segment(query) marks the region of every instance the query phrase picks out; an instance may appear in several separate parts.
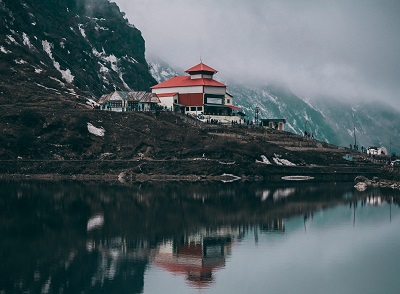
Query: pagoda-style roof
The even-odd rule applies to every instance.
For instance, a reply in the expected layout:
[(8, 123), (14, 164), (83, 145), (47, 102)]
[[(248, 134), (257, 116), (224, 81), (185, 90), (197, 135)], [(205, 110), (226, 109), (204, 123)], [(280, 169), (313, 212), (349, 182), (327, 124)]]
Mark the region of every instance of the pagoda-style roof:
[(192, 80), (190, 76), (177, 76), (166, 81), (158, 84), (150, 88), (154, 89), (163, 88), (185, 87), (200, 86), (221, 87), (226, 87), (226, 85), (215, 80), (211, 79), (201, 78), (197, 79), (193, 79)]
[(201, 62), (197, 65), (185, 71), (186, 73), (191, 74), (205, 73), (210, 74), (214, 74), (218, 72), (218, 71), (205, 64)]

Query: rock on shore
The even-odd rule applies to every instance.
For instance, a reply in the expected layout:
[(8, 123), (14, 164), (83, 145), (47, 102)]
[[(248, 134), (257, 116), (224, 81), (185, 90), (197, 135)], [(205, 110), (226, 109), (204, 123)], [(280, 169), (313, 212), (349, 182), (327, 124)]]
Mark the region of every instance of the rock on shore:
[(383, 179), (378, 178), (380, 177), (374, 177), (371, 179), (366, 178), (368, 177), (362, 176), (357, 176), (354, 181), (356, 183), (354, 187), (359, 191), (364, 191), (366, 190), (368, 186), (377, 187), (387, 188), (398, 189), (400, 190), (400, 182), (398, 181)]

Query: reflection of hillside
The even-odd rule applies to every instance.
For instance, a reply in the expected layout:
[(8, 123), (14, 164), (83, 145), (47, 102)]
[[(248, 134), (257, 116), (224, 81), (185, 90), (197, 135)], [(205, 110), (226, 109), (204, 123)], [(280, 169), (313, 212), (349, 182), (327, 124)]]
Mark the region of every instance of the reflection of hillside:
[[(262, 232), (285, 232), (284, 219), (302, 215), (309, 216), (315, 211), (345, 203), (350, 203), (359, 198), (369, 204), (381, 203), (390, 199), (391, 203), (398, 205), (399, 199), (392, 190), (367, 190), (363, 193), (356, 192), (351, 184), (299, 184), (283, 186), (275, 186), (264, 183), (202, 184), (146, 184), (132, 186), (71, 182), (0, 182), (0, 233), (2, 237), (0, 244), (0, 256), (2, 261), (0, 265), (0, 292), (10, 293), (47, 291), (54, 293), (104, 292), (111, 293), (128, 291), (134, 293), (143, 292), (144, 274), (150, 259), (160, 266), (184, 275), (191, 284), (200, 287), (213, 281), (213, 273), (224, 266), (234, 240), (239, 240), (249, 227), (257, 227)], [(167, 241), (171, 244), (169, 253), (164, 247)]]

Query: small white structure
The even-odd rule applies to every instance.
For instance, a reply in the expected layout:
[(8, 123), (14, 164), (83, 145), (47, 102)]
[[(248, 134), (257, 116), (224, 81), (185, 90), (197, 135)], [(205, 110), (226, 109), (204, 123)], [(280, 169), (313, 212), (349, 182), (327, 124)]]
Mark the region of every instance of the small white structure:
[(386, 148), (382, 146), (381, 147), (377, 147), (371, 146), (367, 148), (367, 155), (374, 156), (387, 156), (388, 154), (388, 152)]
[(284, 131), (284, 127), (286, 123), (286, 119), (261, 119), (261, 126), (268, 128), (275, 129), (275, 130)]

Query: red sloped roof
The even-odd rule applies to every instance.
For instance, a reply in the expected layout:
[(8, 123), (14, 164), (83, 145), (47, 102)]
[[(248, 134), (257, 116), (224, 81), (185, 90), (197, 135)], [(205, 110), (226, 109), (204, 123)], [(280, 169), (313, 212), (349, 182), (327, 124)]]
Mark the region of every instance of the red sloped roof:
[(228, 107), (234, 110), (241, 110), (242, 108), (237, 106), (231, 105), (227, 105)]
[(201, 62), (197, 65), (185, 71), (186, 73), (197, 72), (206, 72), (217, 73), (218, 71), (208, 66)]
[(181, 87), (196, 86), (202, 86), (221, 87), (226, 87), (226, 85), (215, 80), (206, 78), (191, 79), (191, 77), (189, 76), (178, 76), (168, 80), (151, 87), (152, 89), (165, 88)]

